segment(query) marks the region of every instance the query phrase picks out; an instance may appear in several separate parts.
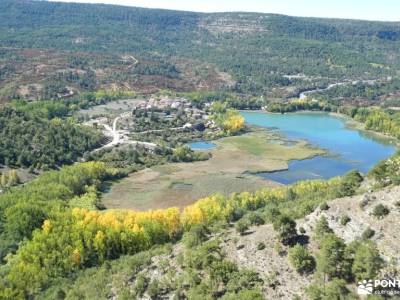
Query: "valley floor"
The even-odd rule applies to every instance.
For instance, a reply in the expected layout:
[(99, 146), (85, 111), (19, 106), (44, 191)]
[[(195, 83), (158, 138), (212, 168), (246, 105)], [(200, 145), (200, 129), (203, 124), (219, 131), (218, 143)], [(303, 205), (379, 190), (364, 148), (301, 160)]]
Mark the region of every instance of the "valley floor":
[(104, 195), (103, 202), (106, 207), (110, 209), (130, 208), (131, 209), (142, 210), (162, 208), (173, 206), (183, 207), (194, 202), (198, 199), (214, 193), (220, 193), (224, 195), (228, 195), (234, 192), (253, 191), (266, 187), (275, 186), (279, 184), (254, 175), (254, 173), (287, 169), (289, 160), (300, 160), (323, 154), (321, 149), (312, 148), (305, 141), (293, 142), (287, 141), (275, 133), (255, 129), (250, 133), (239, 136), (228, 137), (213, 142), (218, 146), (210, 151), (212, 158), (206, 161), (187, 163), (172, 163), (143, 170), (132, 174), (118, 183), (114, 184), (110, 192)]

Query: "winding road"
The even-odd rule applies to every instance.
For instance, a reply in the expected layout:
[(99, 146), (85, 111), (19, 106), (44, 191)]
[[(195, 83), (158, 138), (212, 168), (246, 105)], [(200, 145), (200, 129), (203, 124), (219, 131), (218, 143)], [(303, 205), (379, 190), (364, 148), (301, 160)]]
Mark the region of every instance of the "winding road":
[(340, 86), (352, 84), (353, 85), (360, 83), (373, 84), (379, 80), (377, 79), (374, 79), (370, 80), (365, 80), (347, 81), (336, 83), (330, 84), (325, 88), (320, 88), (304, 91), (299, 94), (299, 98), (302, 100), (305, 99), (314, 93), (327, 91), (335, 87)]

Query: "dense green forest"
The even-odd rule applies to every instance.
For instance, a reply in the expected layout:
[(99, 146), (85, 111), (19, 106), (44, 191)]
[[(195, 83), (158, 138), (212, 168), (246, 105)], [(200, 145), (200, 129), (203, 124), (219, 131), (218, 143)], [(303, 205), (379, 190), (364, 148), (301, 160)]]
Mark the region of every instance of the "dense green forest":
[(317, 99), (327, 100), (331, 103), (338, 105), (346, 104), (350, 98), (355, 103), (362, 104), (367, 106), (372, 105), (378, 105), (382, 104), (385, 106), (397, 106), (397, 101), (400, 97), (399, 93), (400, 89), (400, 78), (394, 78), (389, 81), (379, 82), (369, 84), (358, 82), (354, 84), (350, 84), (341, 86), (337, 86), (331, 89), (321, 92), (315, 93), (311, 96)]
[(105, 137), (98, 131), (78, 123), (78, 119), (72, 115), (79, 109), (87, 108), (94, 105), (103, 104), (116, 99), (135, 96), (133, 92), (112, 92), (98, 91), (96, 92), (84, 93), (74, 99), (64, 100), (56, 100), (29, 102), (18, 100), (0, 108), (0, 165), (28, 168), (32, 171), (56, 168), (66, 164), (71, 164), (105, 143)]
[[(76, 82), (79, 89), (89, 90), (96, 86), (97, 76), (89, 66), (88, 53), (130, 54), (139, 59), (139, 65), (132, 71), (118, 69), (113, 76), (118, 81), (134, 76), (161, 76), (167, 80), (176, 79), (183, 76), (176, 60), (195, 60), (213, 65), (232, 76), (235, 83), (228, 88), (240, 93), (265, 94), (270, 96), (294, 94), (288, 87), (292, 86), (301, 90), (341, 79), (372, 79), (396, 76), (399, 66), (400, 25), (396, 23), (341, 20), (331, 20), (291, 17), (279, 15), (248, 13), (228, 13), (208, 14), (99, 5), (54, 3), (45, 1), (20, 0), (16, 1), (5, 0), (0, 2), (0, 40), (5, 52), (7, 47), (67, 50), (76, 52), (72, 65), (85, 71), (59, 74), (50, 85), (71, 81)], [(6, 64), (0, 71), (0, 78), (6, 78), (15, 72), (11, 64)], [(14, 56), (6, 51), (3, 58), (6, 63)], [(306, 77), (292, 78), (284, 76), (302, 74)], [(107, 59), (103, 57), (103, 63), (107, 65)], [(58, 87), (59, 92), (63, 92), (62, 87)]]
[(102, 188), (104, 181), (113, 178), (117, 178), (124, 175), (116, 169), (108, 168), (102, 163), (92, 162), (88, 163), (64, 167), (59, 171), (50, 171), (43, 174), (35, 180), (25, 185), (11, 188), (4, 193), (0, 195), (0, 232), (1, 240), (0, 255), (2, 259), (9, 253), (14, 251), (18, 248), (18, 244), (24, 239), (31, 238), (33, 230), (42, 226), (44, 220), (55, 214), (59, 213), (69, 206), (90, 208), (93, 209), (101, 208), (98, 198), (98, 191)]
[(77, 124), (76, 125), (74, 119), (64, 120), (56, 116), (65, 113), (65, 109), (62, 105), (55, 104), (49, 107), (53, 111), (46, 111), (46, 116), (41, 114), (36, 111), (25, 111), (21, 109), (9, 107), (2, 108), (0, 111), (0, 164), (4, 164), (10, 166), (22, 167), (34, 169), (47, 169), (66, 164), (70, 164), (74, 162), (86, 152), (98, 147), (102, 144), (104, 138), (101, 133), (95, 131)]

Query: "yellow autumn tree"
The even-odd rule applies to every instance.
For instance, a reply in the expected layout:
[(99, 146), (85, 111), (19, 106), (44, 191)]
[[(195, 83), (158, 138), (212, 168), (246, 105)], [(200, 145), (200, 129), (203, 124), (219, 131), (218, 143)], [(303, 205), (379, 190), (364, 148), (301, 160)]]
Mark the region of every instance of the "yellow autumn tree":
[(74, 249), (72, 253), (72, 254), (71, 258), (74, 265), (79, 266), (81, 263), (81, 253), (79, 249)]
[(103, 262), (106, 256), (106, 250), (107, 252), (105, 240), (106, 242), (106, 236), (103, 231), (99, 230), (96, 234), (93, 243), (94, 247), (98, 254), (100, 263), (101, 262)]
[(244, 119), (241, 115), (237, 114), (231, 114), (231, 115), (227, 117), (227, 118), (222, 124), (222, 125), (224, 129), (232, 134), (239, 132), (244, 126)]
[(42, 226), (43, 231), (46, 235), (47, 234), (50, 232), (51, 228), (51, 221), (49, 220), (45, 220)]

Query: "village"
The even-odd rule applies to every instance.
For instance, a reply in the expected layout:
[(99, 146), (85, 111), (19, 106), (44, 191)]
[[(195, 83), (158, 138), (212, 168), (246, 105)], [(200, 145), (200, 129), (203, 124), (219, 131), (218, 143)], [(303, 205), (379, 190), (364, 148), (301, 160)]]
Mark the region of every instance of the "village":
[(124, 144), (139, 145), (151, 151), (155, 151), (159, 144), (173, 148), (177, 143), (186, 142), (192, 139), (202, 138), (206, 135), (211, 136), (216, 136), (221, 131), (210, 117), (209, 108), (211, 104), (207, 102), (201, 109), (195, 106), (189, 101), (182, 97), (160, 96), (153, 96), (147, 100), (136, 100), (113, 112), (94, 115), (82, 124), (98, 129), (102, 131), (107, 138), (108, 142), (98, 150)]

